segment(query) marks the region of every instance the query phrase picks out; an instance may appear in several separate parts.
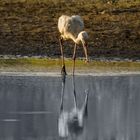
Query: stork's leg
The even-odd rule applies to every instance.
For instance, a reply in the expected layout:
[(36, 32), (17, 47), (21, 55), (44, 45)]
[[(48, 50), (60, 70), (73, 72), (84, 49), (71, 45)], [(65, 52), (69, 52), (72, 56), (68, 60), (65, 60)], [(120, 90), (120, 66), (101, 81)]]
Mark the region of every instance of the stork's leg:
[(83, 45), (84, 52), (85, 54), (86, 62), (88, 62), (88, 53), (87, 48), (87, 44), (85, 45)]
[(76, 43), (75, 43), (73, 55), (73, 74), (74, 76), (75, 69), (75, 65), (76, 55), (76, 51), (77, 47)]
[(63, 38), (62, 37), (59, 39), (61, 52), (62, 62), (62, 66), (61, 73), (62, 75), (66, 75), (66, 72), (64, 59), (63, 46)]
[(76, 53), (77, 46), (76, 43), (75, 43), (73, 55), (73, 75), (72, 80), (73, 88), (74, 102), (75, 111), (77, 108), (77, 101), (76, 97), (75, 84), (75, 76), (74, 78), (75, 67)]

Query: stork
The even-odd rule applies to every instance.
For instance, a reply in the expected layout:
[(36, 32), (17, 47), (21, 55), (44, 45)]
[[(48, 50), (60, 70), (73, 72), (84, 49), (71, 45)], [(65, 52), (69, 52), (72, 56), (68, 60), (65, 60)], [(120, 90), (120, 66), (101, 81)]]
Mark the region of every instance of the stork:
[(74, 73), (75, 66), (76, 52), (77, 44), (78, 44), (82, 43), (85, 55), (86, 61), (87, 62), (88, 62), (87, 45), (88, 35), (86, 31), (84, 31), (84, 23), (80, 16), (79, 15), (75, 15), (71, 16), (72, 17), (65, 15), (63, 15), (59, 17), (58, 22), (58, 28), (61, 35), (60, 38), (60, 43), (62, 59), (62, 68), (61, 73), (66, 74), (64, 58), (63, 47), (63, 40), (67, 40), (69, 39), (73, 40), (75, 44), (73, 54), (73, 75)]

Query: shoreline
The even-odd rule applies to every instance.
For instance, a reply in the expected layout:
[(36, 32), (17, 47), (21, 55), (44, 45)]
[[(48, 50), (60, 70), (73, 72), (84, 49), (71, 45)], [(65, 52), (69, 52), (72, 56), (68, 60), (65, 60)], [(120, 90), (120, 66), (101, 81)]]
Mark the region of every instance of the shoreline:
[[(0, 55), (0, 60), (6, 60), (13, 59), (11, 60), (18, 59), (44, 59), (53, 60), (57, 60), (61, 59), (61, 55), (58, 57), (54, 56), (50, 57), (43, 55), (30, 55), (32, 56), (28, 55)], [(96, 57), (96, 56), (91, 57), (93, 56), (89, 56), (89, 60), (91, 61), (95, 60), (96, 62), (96, 60), (99, 61), (110, 61), (114, 62), (113, 61), (117, 62), (121, 61), (126, 62), (140, 62), (140, 59), (138, 58), (133, 58), (123, 57), (125, 58), (121, 57), (108, 57), (104, 56), (103, 58), (103, 56), (99, 57), (100, 56)], [(68, 60), (72, 60), (72, 57), (64, 57), (64, 59)], [(84, 60), (84, 58), (82, 57), (77, 57), (76, 60)]]
[[(17, 76), (22, 77), (26, 76), (25, 77), (31, 76), (32, 77), (61, 77), (61, 76), (60, 72), (0, 72), (0, 76), (12, 76), (16, 77)], [(108, 72), (93, 73), (85, 73), (87, 72), (83, 73), (79, 73), (77, 72), (76, 71), (75, 76), (127, 76), (132, 75), (136, 76), (134, 75), (139, 75), (140, 77), (140, 72), (115, 72), (111, 71), (113, 72), (110, 72), (106, 73)], [(72, 73), (68, 73), (67, 76), (72, 76)]]
[[(5, 58), (0, 59), (0, 76), (3, 75), (27, 76), (39, 76), (60, 76), (61, 74), (61, 59), (44, 58), (40, 58), (28, 57), (26, 58), (11, 58), (3, 59)], [(78, 75), (91, 75), (95, 76), (102, 75), (121, 75), (136, 74), (140, 74), (140, 61), (134, 61), (127, 59), (128, 60), (123, 60), (114, 58), (114, 60), (100, 59), (96, 60), (94, 59), (90, 60), (90, 62), (86, 64), (83, 59), (77, 59), (76, 61), (75, 70), (75, 74)], [(72, 59), (66, 58), (65, 60), (66, 70), (68, 74), (68, 75), (72, 75), (72, 69), (73, 63)]]

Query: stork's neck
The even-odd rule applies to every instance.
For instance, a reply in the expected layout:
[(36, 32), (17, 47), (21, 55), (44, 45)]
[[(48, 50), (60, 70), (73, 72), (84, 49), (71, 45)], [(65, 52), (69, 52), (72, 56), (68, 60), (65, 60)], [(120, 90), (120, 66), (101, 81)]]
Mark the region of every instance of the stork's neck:
[(81, 40), (81, 39), (77, 37), (77, 38), (73, 36), (71, 37), (73, 41), (77, 44), (79, 44)]
[(80, 43), (81, 39), (77, 37), (75, 40), (75, 43), (78, 44)]

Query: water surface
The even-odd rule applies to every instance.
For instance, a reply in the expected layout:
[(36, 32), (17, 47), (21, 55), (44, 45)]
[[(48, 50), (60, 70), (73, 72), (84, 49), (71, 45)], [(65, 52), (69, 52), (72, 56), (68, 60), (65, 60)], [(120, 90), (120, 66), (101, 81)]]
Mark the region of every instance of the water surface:
[[(0, 76), (0, 140), (56, 140), (60, 139), (58, 132), (58, 119), (60, 110), (61, 92), (62, 85), (61, 81), (61, 77), (25, 76)], [(85, 89), (89, 89), (88, 112), (88, 116), (85, 121), (84, 128), (81, 133), (77, 135), (68, 137), (67, 139), (84, 140), (140, 140), (140, 75), (129, 75), (127, 76), (75, 76), (75, 87), (77, 98), (78, 107), (80, 108), (83, 103), (85, 96)], [(73, 107), (74, 103), (73, 98), (72, 77), (68, 76), (66, 79), (66, 84), (64, 98), (64, 109), (69, 112)]]

